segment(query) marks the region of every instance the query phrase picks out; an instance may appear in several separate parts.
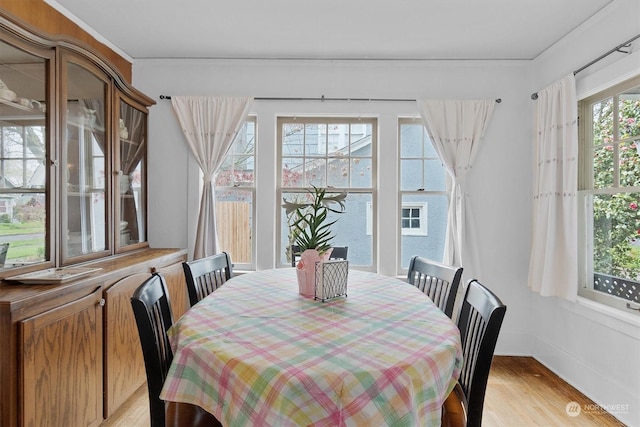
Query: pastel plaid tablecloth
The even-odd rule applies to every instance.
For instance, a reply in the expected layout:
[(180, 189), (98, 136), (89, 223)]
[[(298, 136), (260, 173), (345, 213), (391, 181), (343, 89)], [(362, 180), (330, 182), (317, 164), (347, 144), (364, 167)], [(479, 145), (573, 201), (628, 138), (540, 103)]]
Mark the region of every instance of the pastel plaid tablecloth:
[(160, 397), (165, 400), (196, 404), (213, 414), (226, 426), (368, 426), (435, 426), (440, 424), (441, 405), (454, 385), (463, 361), (458, 328), (419, 289), (399, 280), (375, 274), (350, 270), (347, 296), (321, 303), (298, 295), (294, 268), (287, 268), (256, 272), (235, 277), (185, 313), (169, 331), (174, 354), (174, 359)]

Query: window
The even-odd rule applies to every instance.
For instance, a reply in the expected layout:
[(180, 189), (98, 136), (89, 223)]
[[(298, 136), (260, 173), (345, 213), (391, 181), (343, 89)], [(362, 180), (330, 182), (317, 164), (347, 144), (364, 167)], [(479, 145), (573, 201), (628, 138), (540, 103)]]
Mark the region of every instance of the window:
[[(427, 203), (414, 202), (405, 204), (402, 205), (400, 216), (401, 231), (403, 235), (418, 235), (427, 236), (427, 211), (428, 213)], [(373, 231), (373, 214), (372, 205), (368, 202), (367, 209), (367, 215), (366, 219), (367, 223), (367, 234), (371, 235)]]
[(585, 99), (580, 104), (581, 118), (580, 176), (579, 206), (581, 221), (580, 245), (581, 249), (581, 282), (579, 294), (613, 306), (623, 308), (630, 302), (640, 304), (640, 78), (636, 78)]
[(448, 210), (448, 197), (446, 189), (446, 172), (420, 119), (399, 119), (400, 164), (400, 192), (400, 212), (399, 216), (400, 244), (400, 264), (399, 273), (405, 273), (411, 259), (415, 254), (439, 261), (443, 259)]
[(215, 178), (216, 194), (216, 214), (218, 237), (222, 250), (229, 253), (234, 264), (234, 268), (241, 269), (254, 269), (253, 255), (254, 213), (255, 187), (255, 162), (256, 122), (255, 117), (250, 117), (245, 123), (239, 132)]
[(0, 193), (2, 209), (0, 213), (0, 243), (10, 242), (10, 245), (5, 266), (19, 265), (23, 263), (41, 262), (45, 260), (45, 222), (47, 218), (46, 200), (45, 135), (45, 126), (26, 124), (27, 120), (21, 122), (16, 119), (13, 123), (0, 119)]
[(427, 235), (427, 203), (403, 204), (401, 210), (401, 227), (403, 235)]
[[(366, 217), (369, 205), (375, 205), (376, 176), (374, 164), (377, 133), (377, 121), (372, 118), (322, 118), (278, 117), (279, 170), (277, 198), (280, 206), (283, 200), (290, 202), (303, 202), (308, 195), (308, 189), (312, 186), (329, 188), (329, 193), (347, 192), (346, 209), (343, 214), (333, 214), (338, 221), (331, 227), (336, 237), (333, 241), (334, 246), (349, 246), (349, 261), (354, 265), (374, 269), (374, 260), (375, 234), (368, 234)], [(289, 250), (290, 243), (289, 229), (285, 210), (280, 210), (280, 266), (290, 265)]]

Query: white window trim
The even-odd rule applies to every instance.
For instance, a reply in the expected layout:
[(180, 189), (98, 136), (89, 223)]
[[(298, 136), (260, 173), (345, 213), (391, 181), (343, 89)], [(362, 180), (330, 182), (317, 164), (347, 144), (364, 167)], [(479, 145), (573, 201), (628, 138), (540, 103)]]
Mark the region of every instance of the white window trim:
[[(251, 215), (252, 219), (250, 232), (251, 240), (250, 245), (251, 263), (242, 263), (232, 259), (234, 266), (234, 272), (248, 271), (252, 271), (256, 269), (257, 262), (256, 258), (257, 254), (256, 237), (256, 229), (257, 225), (256, 216), (257, 209), (256, 194), (256, 187), (258, 179), (258, 174), (256, 166), (258, 162), (258, 129), (257, 116), (253, 115), (249, 115), (244, 122), (251, 122), (254, 126), (254, 142), (253, 163), (254, 161), (253, 182), (248, 185), (244, 185), (240, 183), (235, 183), (232, 187), (222, 186), (215, 186), (216, 191), (242, 191), (250, 193), (252, 201), (251, 208)], [(203, 188), (203, 174), (200, 168), (198, 174), (199, 194), (201, 199)]]
[[(372, 120), (371, 173), (371, 187), (334, 187), (331, 191), (359, 194), (371, 194), (372, 202), (377, 205), (378, 179), (378, 157), (377, 147), (379, 140), (379, 119), (376, 115), (366, 116), (322, 114), (318, 115), (299, 116), (277, 115), (275, 119), (276, 137), (275, 141), (276, 151), (276, 160), (275, 164), (276, 172), (276, 208), (279, 216), (281, 211), (281, 201), (285, 192), (301, 192), (309, 190), (304, 187), (282, 187), (282, 171), (281, 164), (283, 156), (282, 149), (282, 121), (293, 120), (303, 121), (311, 123), (361, 123), (363, 119)], [(281, 247), (280, 239), (283, 232), (280, 217), (277, 215), (275, 233), (275, 267), (285, 267), (289, 265), (281, 263), (279, 255), (285, 249)], [(377, 253), (378, 249), (378, 235), (374, 234), (372, 238), (372, 260), (371, 265), (350, 265), (350, 268), (366, 271), (378, 271)], [(366, 235), (371, 235), (372, 230), (369, 226), (377, 217), (373, 218), (369, 208), (367, 211), (367, 224)]]
[[(400, 211), (401, 229), (402, 235), (423, 236), (428, 236), (428, 202), (410, 202), (408, 203), (403, 203)], [(406, 208), (411, 209), (419, 208), (420, 214), (420, 228), (406, 228), (402, 227), (402, 219), (403, 221), (402, 210)]]
[(626, 321), (630, 318), (640, 318), (640, 304), (599, 291), (594, 290), (594, 272), (592, 256), (593, 252), (593, 230), (588, 224), (592, 223), (591, 214), (592, 208), (587, 205), (587, 198), (593, 194), (612, 194), (625, 191), (638, 192), (640, 188), (630, 187), (618, 187), (603, 189), (593, 189), (593, 166), (591, 156), (584, 154), (592, 150), (593, 137), (590, 126), (591, 122), (591, 102), (597, 98), (602, 100), (618, 94), (622, 91), (638, 86), (640, 82), (640, 75), (636, 75), (625, 81), (613, 83), (607, 88), (579, 99), (580, 108), (579, 115), (583, 117), (579, 129), (579, 148), (580, 152), (579, 163), (578, 219), (579, 232), (578, 243), (579, 257), (578, 292), (578, 302), (582, 305), (617, 319)]
[[(400, 222), (400, 227), (402, 235), (417, 236), (428, 236), (428, 202), (408, 202), (402, 204), (399, 215), (398, 215)], [(404, 208), (420, 208), (420, 228), (417, 229), (413, 228), (403, 228), (401, 224), (402, 219), (402, 215), (401, 213)], [(366, 234), (371, 236), (373, 225), (373, 211), (371, 203), (368, 201), (366, 212)]]

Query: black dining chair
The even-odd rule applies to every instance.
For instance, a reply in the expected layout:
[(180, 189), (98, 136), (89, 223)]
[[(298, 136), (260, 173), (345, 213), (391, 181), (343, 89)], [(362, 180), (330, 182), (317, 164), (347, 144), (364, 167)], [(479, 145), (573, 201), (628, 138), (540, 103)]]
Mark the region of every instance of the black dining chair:
[(146, 371), (151, 423), (151, 427), (166, 427), (170, 426), (181, 427), (221, 426), (220, 422), (212, 415), (197, 406), (183, 403), (167, 402), (161, 400), (159, 396), (173, 359), (173, 354), (166, 331), (172, 326), (173, 320), (170, 300), (167, 288), (161, 275), (155, 272), (151, 277), (143, 281), (131, 298), (131, 303), (140, 339)]
[[(333, 247), (329, 258), (331, 260), (347, 260), (348, 250), (348, 246), (339, 246), (337, 247)], [(301, 254), (300, 246), (296, 245), (291, 245), (290, 250), (292, 263), (292, 267), (296, 267), (296, 265)]]
[(460, 331), (463, 354), (463, 366), (457, 384), (443, 405), (442, 420), (442, 426), (447, 427), (481, 427), (483, 407), (487, 383), (497, 340), (506, 311), (506, 307), (496, 295), (484, 286), (474, 279), (469, 282), (462, 304), (458, 321), (458, 327)]
[(226, 251), (222, 253), (188, 262), (182, 263), (185, 276), (190, 303), (191, 307), (192, 306), (223, 285), (228, 280), (233, 277), (233, 267), (230, 256)]
[(458, 289), (462, 276), (463, 268), (445, 265), (423, 257), (415, 256), (411, 259), (408, 271), (407, 280), (409, 283), (415, 286), (428, 296), (449, 318), (452, 318), (455, 301)]

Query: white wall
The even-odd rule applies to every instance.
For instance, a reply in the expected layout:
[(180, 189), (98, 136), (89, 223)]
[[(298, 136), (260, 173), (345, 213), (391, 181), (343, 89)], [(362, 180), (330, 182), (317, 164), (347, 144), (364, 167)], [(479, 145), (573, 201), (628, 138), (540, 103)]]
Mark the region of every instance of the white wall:
[[(532, 322), (532, 355), (600, 405), (622, 405), (616, 408), (611, 406), (611, 412), (620, 420), (631, 426), (640, 426), (640, 319), (636, 315), (623, 313), (583, 299), (574, 304), (560, 299), (532, 296), (533, 317)], [(640, 3), (636, 0), (617, 0), (586, 24), (570, 34), (534, 61), (533, 66), (533, 91), (543, 88), (640, 33)], [(637, 51), (629, 55), (615, 53), (576, 75), (578, 97), (582, 98), (640, 73), (640, 53), (635, 42), (633, 49)]]

